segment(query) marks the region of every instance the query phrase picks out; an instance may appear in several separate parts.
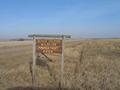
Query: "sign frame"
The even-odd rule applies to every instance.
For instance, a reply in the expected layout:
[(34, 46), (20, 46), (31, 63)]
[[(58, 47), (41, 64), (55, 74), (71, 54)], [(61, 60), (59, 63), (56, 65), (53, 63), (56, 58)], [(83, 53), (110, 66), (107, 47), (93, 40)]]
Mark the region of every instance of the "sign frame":
[(36, 61), (36, 38), (39, 38), (37, 37), (42, 38), (50, 38), (48, 39), (54, 38), (58, 38), (56, 39), (60, 38), (62, 41), (62, 47), (61, 60), (61, 68), (60, 81), (60, 88), (62, 88), (64, 84), (64, 80), (63, 82), (64, 78), (64, 46), (65, 48), (64, 40), (67, 38), (71, 38), (71, 35), (55, 35), (43, 34), (45, 35), (41, 34), (31, 34), (33, 35), (28, 35), (28, 37), (32, 37), (33, 39), (33, 58), (32, 71), (32, 86), (35, 87), (35, 75)]

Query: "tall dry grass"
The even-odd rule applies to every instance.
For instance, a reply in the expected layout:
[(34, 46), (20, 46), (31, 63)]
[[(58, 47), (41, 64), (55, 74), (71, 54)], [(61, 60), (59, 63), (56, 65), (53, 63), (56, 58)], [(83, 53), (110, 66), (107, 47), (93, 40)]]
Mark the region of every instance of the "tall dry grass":
[[(64, 75), (64, 87), (62, 88), (76, 90), (120, 90), (120, 44), (120, 40), (112, 39), (110, 40), (87, 40), (73, 41), (65, 42), (65, 54)], [(32, 61), (32, 44), (30, 43), (24, 42), (24, 47), (23, 44), (20, 43), (15, 47), (11, 49), (11, 46), (4, 45), (7, 47), (1, 47), (0, 50), (7, 50), (4, 52), (0, 51), (0, 90), (18, 90), (16, 89), (23, 90), (27, 90), (26, 86), (27, 87), (31, 87), (32, 83), (32, 80), (29, 68), (29, 62)], [(53, 60), (52, 62), (48, 62), (49, 68), (50, 66), (50, 71), (48, 71), (46, 67), (38, 66), (36, 66), (36, 87), (41, 87), (36, 89), (51, 89), (55, 88), (56, 90), (59, 86), (60, 76), (60, 71), (61, 55), (54, 54), (56, 55), (49, 55), (47, 56)], [(53, 76), (50, 76), (49, 72), (51, 72)], [(20, 89), (16, 87), (24, 87)], [(8, 50), (4, 49), (6, 48), (10, 50)], [(30, 88), (27, 89), (30, 90)]]

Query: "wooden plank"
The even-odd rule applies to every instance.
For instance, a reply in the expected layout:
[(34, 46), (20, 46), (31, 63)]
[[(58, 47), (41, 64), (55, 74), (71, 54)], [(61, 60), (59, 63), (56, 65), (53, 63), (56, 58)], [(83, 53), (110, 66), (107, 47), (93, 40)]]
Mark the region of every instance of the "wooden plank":
[(69, 35), (54, 35), (42, 34), (31, 34), (33, 35), (28, 35), (28, 37), (42, 37), (55, 38), (60, 38), (64, 37), (67, 38), (71, 38), (71, 36)]

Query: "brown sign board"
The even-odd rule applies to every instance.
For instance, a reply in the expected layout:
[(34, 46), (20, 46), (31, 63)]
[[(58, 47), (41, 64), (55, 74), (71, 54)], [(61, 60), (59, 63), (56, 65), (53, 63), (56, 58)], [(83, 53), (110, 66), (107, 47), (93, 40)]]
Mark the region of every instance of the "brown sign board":
[(36, 52), (39, 53), (62, 53), (62, 40), (58, 39), (36, 39)]

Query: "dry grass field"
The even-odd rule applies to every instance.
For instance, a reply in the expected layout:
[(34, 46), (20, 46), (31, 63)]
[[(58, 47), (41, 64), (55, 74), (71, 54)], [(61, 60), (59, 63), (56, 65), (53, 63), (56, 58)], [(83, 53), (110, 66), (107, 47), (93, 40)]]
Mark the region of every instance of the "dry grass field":
[[(90, 40), (92, 39), (88, 39), (86, 40), (66, 40), (65, 43), (65, 51), (64, 49), (65, 55), (65, 59), (64, 70), (65, 68), (64, 75), (64, 89), (67, 90), (120, 90), (120, 39), (98, 39)], [(30, 70), (30, 61), (32, 61), (32, 41), (7, 41), (3, 42), (0, 42), (0, 90), (31, 90), (32, 82), (32, 80)], [(57, 90), (59, 85), (60, 75), (60, 71), (61, 55), (55, 54), (53, 55), (48, 55), (49, 58), (52, 59), (52, 62), (47, 62), (50, 68), (48, 71), (47, 68), (43, 66), (36, 66), (35, 75), (36, 73), (36, 82), (35, 80), (36, 86), (35, 90), (48, 90), (46, 89), (53, 90)], [(43, 57), (44, 61), (45, 60), (47, 59)], [(52, 73), (52, 76), (50, 76), (50, 73)]]

